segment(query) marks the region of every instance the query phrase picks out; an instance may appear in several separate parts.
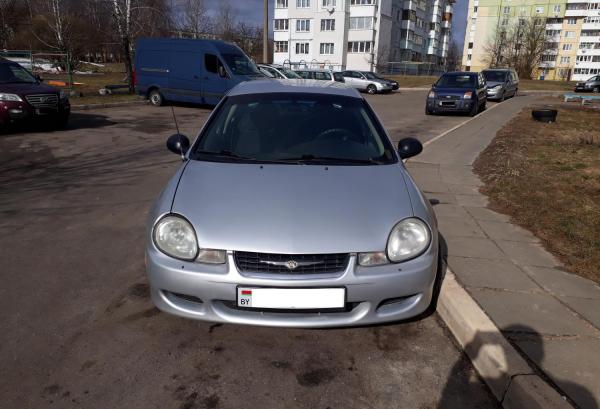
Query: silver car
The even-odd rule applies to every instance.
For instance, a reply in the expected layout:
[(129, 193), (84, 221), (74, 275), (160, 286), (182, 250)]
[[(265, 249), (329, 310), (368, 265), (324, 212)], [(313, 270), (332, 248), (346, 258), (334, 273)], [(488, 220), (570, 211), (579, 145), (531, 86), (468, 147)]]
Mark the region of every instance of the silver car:
[(270, 78), (283, 79), (300, 79), (301, 77), (293, 71), (283, 66), (277, 65), (257, 64), (257, 66), (261, 72)]
[(487, 100), (494, 100), (503, 101), (508, 97), (514, 97), (518, 94), (519, 80), (518, 75), (514, 69), (486, 69), (481, 72), (485, 79), (487, 86)]
[(347, 71), (343, 71), (342, 74), (345, 80), (346, 84), (361, 91), (364, 91), (371, 94), (391, 92), (394, 86), (388, 81), (380, 78), (373, 73), (368, 71), (355, 71), (349, 70)]
[(372, 109), (357, 91), (334, 82), (302, 80), (259, 80), (240, 83), (216, 107), (193, 144), (183, 135), (172, 135), (167, 142), (168, 149), (182, 156), (183, 164), (165, 187), (150, 213), (147, 232), (146, 265), (153, 301), (159, 309), (183, 317), (209, 321), (271, 326), (310, 327), (350, 326), (408, 319), (432, 311), (440, 282), (437, 222), (429, 203), (422, 195), (401, 160), (416, 155), (423, 149), (413, 137), (401, 140), (396, 151)]

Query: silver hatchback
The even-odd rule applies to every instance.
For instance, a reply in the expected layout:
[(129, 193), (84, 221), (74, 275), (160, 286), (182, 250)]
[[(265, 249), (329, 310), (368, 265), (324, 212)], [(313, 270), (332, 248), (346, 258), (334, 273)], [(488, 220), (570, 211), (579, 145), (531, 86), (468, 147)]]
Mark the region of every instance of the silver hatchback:
[(403, 164), (403, 159), (419, 154), (423, 147), (415, 138), (404, 139), (394, 148), (376, 115), (357, 91), (334, 82), (302, 80), (264, 80), (239, 83), (216, 107), (193, 144), (183, 135), (172, 135), (167, 142), (168, 148), (182, 157), (183, 164), (165, 187), (150, 213), (147, 235), (146, 266), (154, 303), (161, 310), (184, 317), (210, 321), (273, 326), (308, 327), (348, 326), (396, 321), (418, 316), (435, 308), (435, 295), (439, 286), (439, 247), (437, 224), (432, 208), (417, 187)]

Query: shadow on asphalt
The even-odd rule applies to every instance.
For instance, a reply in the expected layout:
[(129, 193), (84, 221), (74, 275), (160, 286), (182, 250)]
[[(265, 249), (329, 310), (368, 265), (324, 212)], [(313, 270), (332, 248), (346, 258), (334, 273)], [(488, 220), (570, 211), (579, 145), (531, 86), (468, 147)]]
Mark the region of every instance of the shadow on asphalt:
[[(575, 402), (570, 399), (571, 403), (575, 403), (575, 407), (587, 409), (600, 409), (594, 397), (588, 389), (578, 384), (562, 379), (555, 382), (550, 379), (539, 369), (539, 365), (543, 363), (545, 354), (543, 338), (541, 334), (529, 326), (516, 324), (500, 329), (512, 345), (543, 379), (556, 389), (563, 396), (568, 396), (574, 398)], [(438, 409), (446, 409), (451, 408), (445, 402), (451, 401), (456, 395), (457, 384), (453, 381), (464, 374), (464, 364), (462, 360), (458, 360), (451, 372), (443, 391)], [(462, 354), (467, 358), (467, 353), (475, 360), (484, 347), (488, 349), (491, 344), (485, 341), (493, 337), (483, 332), (477, 332), (473, 340), (463, 348)], [(502, 379), (484, 379), (487, 384), (492, 384), (505, 381)], [(494, 346), (501, 348), (498, 344)]]
[(27, 122), (11, 124), (5, 128), (0, 129), (0, 135), (10, 135), (33, 132), (36, 133), (61, 132), (66, 130), (81, 129), (91, 129), (100, 128), (113, 125), (117, 123), (109, 119), (109, 116), (80, 112), (73, 112), (70, 116), (68, 124), (65, 128), (56, 127), (50, 120), (28, 121)]

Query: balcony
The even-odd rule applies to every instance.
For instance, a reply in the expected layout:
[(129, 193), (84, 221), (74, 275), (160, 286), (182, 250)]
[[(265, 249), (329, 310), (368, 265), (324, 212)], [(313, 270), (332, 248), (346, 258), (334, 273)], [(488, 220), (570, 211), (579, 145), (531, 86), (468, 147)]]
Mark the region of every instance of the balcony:
[(598, 23), (583, 23), (582, 25), (582, 29), (584, 30), (588, 29), (589, 30), (599, 30), (600, 28), (600, 22), (596, 22)]
[(539, 64), (539, 68), (555, 68), (556, 66), (556, 62), (554, 61), (551, 61), (547, 62), (540, 62)]
[(441, 27), (444, 28), (448, 29), (451, 28), (451, 21), (446, 20), (441, 23)]

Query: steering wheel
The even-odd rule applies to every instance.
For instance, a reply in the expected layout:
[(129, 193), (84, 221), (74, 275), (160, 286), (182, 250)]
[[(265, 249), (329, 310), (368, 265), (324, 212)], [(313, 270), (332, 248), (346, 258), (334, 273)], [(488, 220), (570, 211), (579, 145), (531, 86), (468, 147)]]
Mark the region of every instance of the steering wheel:
[(316, 136), (317, 139), (325, 138), (329, 137), (334, 134), (342, 134), (343, 136), (342, 141), (346, 141), (350, 139), (356, 139), (356, 134), (347, 129), (343, 128), (332, 128), (323, 131)]

